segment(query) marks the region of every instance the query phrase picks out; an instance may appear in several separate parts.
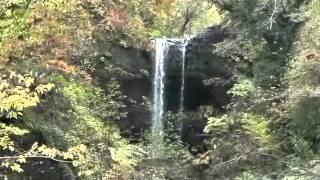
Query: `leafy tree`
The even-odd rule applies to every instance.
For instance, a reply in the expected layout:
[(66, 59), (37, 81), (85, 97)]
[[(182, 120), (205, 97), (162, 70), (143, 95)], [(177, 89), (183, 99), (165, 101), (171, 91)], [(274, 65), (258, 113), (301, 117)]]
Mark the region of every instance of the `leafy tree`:
[[(60, 162), (67, 162), (69, 163), (73, 160), (79, 162), (84, 161), (85, 157), (86, 149), (85, 145), (81, 145), (69, 148), (68, 151), (60, 151), (54, 148), (48, 148), (47, 146), (34, 143), (29, 150), (21, 150), (12, 138), (15, 136), (23, 136), (27, 134), (27, 130), (0, 122), (0, 151), (7, 152), (8, 156), (0, 156), (0, 168), (9, 168), (14, 172), (24, 172), (20, 165), (26, 163), (29, 158), (38, 158), (51, 159)], [(37, 83), (32, 73), (23, 75), (17, 74), (12, 70), (8, 75), (5, 74), (1, 76), (0, 81), (0, 118), (17, 119), (23, 117), (25, 111), (29, 108), (36, 106), (40, 103), (40, 96), (50, 91), (54, 87), (53, 84), (45, 84)]]
[(319, 151), (318, 134), (319, 104), (319, 97), (318, 93), (319, 85), (319, 67), (319, 59), (316, 55), (320, 48), (318, 41), (319, 41), (318, 35), (320, 30), (319, 25), (319, 17), (318, 12), (320, 3), (317, 1), (312, 1), (304, 6), (303, 5), (304, 17), (310, 18), (300, 30), (300, 34), (296, 39), (296, 45), (292, 51), (293, 56), (290, 62), (290, 68), (286, 75), (286, 80), (288, 84), (289, 94), (288, 102), (289, 106), (289, 116), (292, 120), (294, 130), (298, 137), (302, 137), (309, 142), (315, 151)]

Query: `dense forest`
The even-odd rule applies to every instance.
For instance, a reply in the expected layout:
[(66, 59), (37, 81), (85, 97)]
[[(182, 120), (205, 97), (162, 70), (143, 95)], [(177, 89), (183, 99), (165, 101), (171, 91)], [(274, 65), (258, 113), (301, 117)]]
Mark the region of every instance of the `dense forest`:
[(320, 179), (320, 0), (123, 0), (0, 0), (0, 180), (177, 180), (315, 180)]

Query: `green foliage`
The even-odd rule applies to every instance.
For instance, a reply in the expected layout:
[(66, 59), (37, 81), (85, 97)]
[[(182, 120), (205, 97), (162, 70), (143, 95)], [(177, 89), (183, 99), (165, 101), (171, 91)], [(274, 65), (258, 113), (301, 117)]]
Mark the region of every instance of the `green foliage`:
[[(294, 40), (294, 38), (298, 30), (301, 20), (297, 20), (296, 16), (303, 16), (299, 9), (303, 1), (290, 1), (258, 0), (254, 1), (248, 0), (221, 0), (217, 1), (213, 0), (223, 10), (227, 11), (225, 19), (229, 20), (228, 26), (238, 33), (238, 37), (240, 40), (239, 50), (245, 55), (241, 62), (248, 65), (246, 67), (251, 68), (249, 73), (253, 76), (253, 80), (257, 86), (260, 86), (265, 89), (268, 89), (272, 87), (278, 87), (282, 85), (281, 81), (285, 71)], [(234, 52), (230, 52), (232, 55)]]
[(122, 141), (115, 143), (117, 144), (114, 148), (112, 147), (109, 148), (111, 155), (112, 160), (119, 164), (120, 166), (120, 168), (132, 168), (136, 166), (137, 164), (141, 159), (140, 158), (144, 155), (142, 149), (138, 146), (130, 144), (128, 144), (128, 142), (122, 140)]
[[(120, 135), (119, 129), (115, 127), (114, 122), (126, 115), (120, 111), (123, 106), (122, 102), (123, 98), (116, 81), (110, 81), (105, 92), (100, 89), (78, 79), (69, 79), (60, 75), (53, 75), (49, 80), (56, 85), (59, 94), (55, 94), (53, 99), (59, 100), (55, 106), (49, 106), (49, 104), (42, 104), (42, 108), (54, 108), (53, 110), (60, 113), (49, 122), (39, 123), (34, 115), (29, 114), (29, 121), (34, 128), (41, 130), (50, 123), (50, 129), (56, 129), (61, 135), (58, 136), (47, 130), (46, 138), (52, 137), (51, 141), (55, 146), (64, 141), (71, 145), (78, 144), (87, 144), (88, 155), (86, 161), (76, 165), (79, 169), (79, 174), (87, 178), (101, 177), (108, 178), (112, 178), (132, 172), (134, 167), (140, 159), (143, 154), (143, 150), (139, 145), (129, 144), (127, 140), (123, 139)], [(43, 118), (51, 116), (47, 109), (39, 111), (43, 113), (39, 117)], [(66, 101), (70, 103), (69, 106)]]
[(1, 129), (0, 138), (0, 150), (7, 150), (14, 151), (15, 149), (15, 144), (13, 140), (10, 138), (13, 136), (22, 136), (28, 133), (28, 131), (24, 129), (21, 129), (17, 127), (11, 126), (5, 125), (7, 124), (0, 123), (0, 131)]
[(308, 60), (306, 59), (305, 54), (306, 53), (301, 53), (301, 55), (297, 56), (295, 60), (291, 63), (291, 68), (288, 72), (286, 77), (289, 85), (290, 92), (290, 102), (291, 104), (295, 104), (302, 100), (306, 97), (312, 97), (317, 96), (317, 92), (320, 85), (319, 77), (320, 73), (319, 69), (320, 65), (320, 62), (314, 59)]
[[(219, 11), (216, 6), (215, 6), (208, 2), (196, 1), (196, 2), (193, 0), (188, 2), (180, 0), (180, 4), (185, 4), (180, 6), (185, 7), (193, 10), (196, 15), (193, 18), (187, 28), (187, 31), (184, 33), (187, 35), (192, 35), (200, 32), (209, 27), (220, 24), (221, 23), (223, 19), (223, 15), (220, 14)], [(184, 9), (180, 7), (179, 7), (178, 9)]]
[(319, 107), (320, 99), (317, 97), (305, 97), (295, 104), (294, 104), (290, 110), (290, 117), (293, 119), (294, 127), (299, 136), (303, 137), (304, 138), (312, 144), (317, 149), (319, 149), (319, 128), (316, 128), (320, 125), (318, 120), (320, 116), (319, 111), (320, 105)]
[(224, 132), (222, 133), (227, 133), (228, 131), (229, 125), (233, 124), (233, 118), (231, 121), (228, 115), (224, 115), (220, 117), (210, 117), (208, 120), (207, 126), (204, 128), (204, 132), (209, 133), (219, 133), (217, 134)]
[[(119, 129), (112, 123), (127, 115), (121, 110), (124, 108), (123, 99), (118, 82), (113, 77), (117, 75), (119, 69), (103, 64), (111, 72), (107, 83), (102, 85), (104, 91), (93, 84), (82, 81), (77, 77), (68, 78), (51, 74), (35, 80), (51, 82), (48, 86), (33, 84), (29, 91), (23, 83), (20, 88), (16, 82), (9, 84), (4, 94), (1, 90), (1, 96), (12, 101), (2, 104), (1, 114), (7, 115), (8, 111), (15, 113), (12, 109), (18, 107), (17, 115), (12, 117), (21, 118), (28, 126), (40, 132), (49, 146), (67, 151), (71, 147), (81, 144), (87, 144), (88, 155), (84, 161), (73, 161), (80, 175), (90, 178), (100, 177), (109, 179), (112, 175), (117, 177), (122, 173), (128, 173), (133, 171), (133, 167), (141, 158), (143, 152), (139, 145), (132, 145), (120, 136)], [(11, 64), (32, 64), (31, 69), (33, 70), (43, 65), (47, 66), (40, 71), (51, 71), (54, 67), (48, 63), (59, 60), (68, 66), (72, 56), (80, 57), (83, 66), (82, 70), (93, 72), (100, 61), (96, 61), (100, 56), (97, 41), (121, 42), (127, 39), (141, 41), (145, 38), (144, 25), (138, 13), (133, 16), (129, 23), (125, 23), (122, 28), (111, 18), (116, 18), (112, 12), (126, 13), (130, 10), (128, 6), (124, 7), (124, 2), (114, 6), (113, 1), (82, 1), (50, 0), (48, 1), (32, 1), (27, 5), (27, 1), (10, 1), (12, 6), (17, 5), (25, 14), (18, 14), (18, 10), (14, 10), (16, 16), (1, 16), (0, 29), (1, 33), (0, 54), (0, 68), (7, 67)], [(21, 104), (15, 103), (8, 98), (15, 88), (21, 91), (17, 97)], [(11, 11), (8, 2), (1, 3), (1, 12)], [(53, 83), (56, 87), (54, 91), (46, 93)], [(25, 66), (21, 67), (12, 66), (11, 69), (21, 69), (25, 71)], [(92, 47), (84, 46), (86, 41)], [(95, 17), (102, 17), (101, 22)], [(2, 26), (2, 24), (10, 24), (10, 26)], [(80, 72), (87, 76), (87, 72)], [(25, 113), (23, 117), (21, 110)], [(116, 11), (111, 8), (115, 7)]]
[(0, 2), (1, 19), (0, 22), (0, 38), (2, 41), (13, 36), (20, 35), (24, 35), (28, 26), (27, 22), (27, 18), (30, 14), (29, 7), (32, 4), (31, 1), (17, 0), (5, 0)]
[(8, 118), (18, 118), (18, 116), (22, 116), (24, 110), (29, 107), (36, 106), (40, 101), (40, 96), (51, 90), (55, 86), (52, 84), (36, 84), (35, 79), (32, 73), (23, 75), (14, 73), (13, 71), (8, 75), (5, 74), (0, 77), (0, 103), (1, 101), (0, 110), (0, 116), (5, 116)]
[[(296, 40), (296, 45), (292, 51), (293, 56), (290, 62), (290, 68), (286, 75), (286, 80), (289, 86), (288, 88), (290, 93), (288, 102), (289, 106), (289, 116), (292, 120), (294, 130), (298, 137), (302, 138), (301, 141), (294, 141), (299, 142), (305, 140), (314, 150), (319, 151), (319, 132), (318, 127), (319, 125), (318, 120), (320, 116), (319, 111), (319, 89), (320, 85), (319, 76), (320, 75), (319, 68), (320, 63), (318, 57), (309, 57), (310, 54), (317, 54), (320, 49), (318, 36), (320, 28), (319, 23), (319, 16), (318, 12), (320, 4), (319, 1), (314, 0), (304, 6), (303, 5), (304, 15), (308, 20), (300, 30), (299, 35)], [(297, 152), (302, 151), (300, 156), (306, 156), (303, 154), (310, 154), (298, 149)]]
[(235, 180), (258, 180), (256, 179), (263, 180), (271, 180), (271, 178), (269, 178), (266, 176), (262, 175), (258, 173), (247, 171), (245, 172), (244, 172), (240, 175), (236, 177), (235, 176)]
[(66, 80), (62, 75), (54, 77), (53, 82), (60, 85), (60, 91), (64, 96), (68, 98), (75, 109), (79, 108), (79, 112), (84, 111), (89, 111), (92, 115), (100, 117), (104, 119), (113, 120), (111, 121), (118, 120), (126, 115), (125, 113), (121, 113), (121, 110), (124, 106), (123, 102), (124, 97), (118, 88), (120, 88), (116, 81), (114, 80), (109, 81), (106, 85), (107, 91), (105, 95), (103, 90), (99, 88), (87, 85), (83, 82), (74, 82)]
[(186, 151), (181, 140), (181, 129), (179, 129), (179, 118), (177, 114), (173, 114), (172, 112), (167, 112), (164, 117), (163, 121), (164, 125), (164, 132), (154, 132), (147, 135), (147, 139), (148, 143), (146, 146), (146, 151), (151, 153), (149, 154), (150, 158), (152, 158), (164, 160), (178, 160), (184, 157)]
[(163, 120), (165, 129), (164, 132), (164, 137), (165, 145), (164, 143), (165, 149), (165, 159), (175, 159), (175, 160), (183, 158), (186, 152), (186, 150), (181, 139), (182, 126), (181, 121), (182, 121), (177, 114), (173, 114), (172, 112), (167, 112), (165, 115)]
[(320, 2), (316, 0), (312, 0), (311, 2), (307, 4), (304, 8), (305, 12), (305, 16), (309, 18), (308, 21), (303, 28), (304, 28), (302, 34), (303, 32), (302, 38), (305, 39), (304, 46), (307, 46), (305, 50), (315, 50), (315, 49), (319, 50), (320, 48), (320, 41), (318, 37), (319, 37), (320, 21), (319, 23), (320, 18), (318, 12), (319, 14), (320, 6)]
[[(76, 167), (78, 167), (81, 163), (85, 162), (86, 158), (85, 153), (86, 155), (86, 146), (82, 145), (71, 147), (66, 151), (60, 151), (55, 148), (50, 148), (44, 145), (38, 146), (38, 144), (34, 143), (31, 148), (27, 151), (22, 151), (22, 152), (12, 146), (9, 146), (9, 150), (16, 153), (16, 155), (6, 156), (0, 157), (1, 161), (0, 168), (9, 168), (13, 172), (21, 173), (24, 170), (20, 166), (26, 163), (27, 163), (27, 159), (38, 158), (46, 159), (50, 159), (54, 161), (66, 163), (71, 163)], [(11, 135), (14, 134), (13, 132)], [(20, 132), (22, 131), (21, 129)]]
[(314, 155), (311, 148), (310, 143), (305, 140), (302, 138), (298, 136), (292, 136), (290, 140), (291, 145), (292, 143), (293, 149), (296, 155), (302, 158), (307, 160), (313, 157)]
[[(78, 160), (79, 156), (75, 153), (72, 163), (78, 169), (78, 173), (84, 177), (91, 178), (99, 176), (109, 177), (133, 171), (133, 166), (139, 161), (143, 151), (138, 145), (132, 145), (122, 138), (119, 131), (112, 122), (116, 121), (120, 118), (126, 115), (119, 110), (123, 107), (122, 101), (123, 97), (119, 90), (119, 86), (116, 81), (111, 81), (106, 85), (107, 91), (102, 90), (78, 79), (71, 79), (58, 75), (53, 75), (42, 77), (35, 82), (42, 81), (52, 82), (49, 84), (55, 84), (55, 89), (49, 93), (45, 94), (42, 98), (38, 97), (40, 106), (29, 106), (24, 109), (23, 117), (19, 116), (29, 126), (34, 130), (37, 130), (42, 133), (44, 139), (49, 146), (54, 148), (49, 148), (48, 151), (44, 149), (40, 151), (36, 148), (32, 153), (32, 156), (40, 156), (48, 157), (50, 152), (54, 153), (58, 159), (68, 158), (71, 164), (72, 159), (64, 156), (63, 152), (69, 152), (70, 148), (76, 147), (80, 144), (86, 144), (87, 146), (85, 159)], [(34, 83), (30, 92), (31, 95), (36, 95), (35, 89), (45, 93), (40, 83), (37, 87)], [(3, 142), (11, 142), (6, 146), (11, 148), (13, 141), (6, 136), (4, 136)], [(59, 151), (56, 149), (62, 149), (66, 151)], [(20, 131), (14, 130), (18, 133)]]
[(219, 14), (218, 9), (214, 5), (209, 2), (204, 1), (186, 0), (176, 0), (176, 3), (174, 15), (169, 19), (167, 25), (165, 23), (164, 26), (169, 26), (170, 30), (166, 35), (181, 35), (190, 36), (194, 34), (202, 31), (209, 27), (217, 24), (221, 22), (223, 18), (221, 14)]
[(269, 125), (270, 121), (266, 118), (262, 116), (246, 113), (245, 112), (242, 116), (242, 120), (244, 123), (244, 127), (247, 133), (248, 133), (254, 137), (256, 139), (262, 144), (264, 148), (275, 148), (271, 146), (273, 146), (276, 144), (272, 135), (271, 132)]
[(227, 114), (220, 117), (215, 117), (209, 118), (208, 124), (205, 128), (205, 132), (209, 133), (212, 137), (210, 143), (210, 150), (212, 154), (211, 156), (216, 158), (215, 159), (212, 165), (214, 167), (212, 173), (219, 175), (228, 174), (236, 172), (240, 166), (244, 168), (247, 167), (247, 163), (250, 163), (250, 161), (257, 161), (261, 162), (261, 160), (253, 158), (252, 154), (258, 151), (258, 145), (257, 140), (248, 133), (246, 131), (243, 126), (245, 126), (240, 119), (242, 114)]
[[(250, 171), (246, 171), (237, 179), (259, 179), (268, 178), (263, 171), (269, 168), (276, 168), (270, 171), (273, 175), (268, 179), (319, 179), (318, 175), (314, 174), (316, 168), (309, 164), (308, 159), (316, 159), (319, 148), (318, 126), (319, 112), (319, 42), (319, 1), (278, 1), (222, 0), (214, 1), (221, 8), (227, 11), (225, 19), (230, 21), (224, 23), (232, 30), (239, 33), (236, 40), (227, 41), (220, 44), (219, 51), (226, 57), (230, 57), (240, 63), (235, 72), (236, 77), (251, 77), (250, 82), (241, 79), (230, 89), (229, 93), (243, 98), (235, 97), (230, 105), (227, 113), (221, 116), (210, 118), (205, 130), (212, 135), (212, 149), (215, 153), (228, 159), (224, 165), (235, 159), (230, 158), (242, 152), (240, 148), (258, 152), (267, 150), (275, 159), (271, 162), (271, 166), (264, 164), (260, 168), (258, 163), (267, 159), (268, 155), (258, 160), (254, 161), (254, 167), (249, 167)], [(236, 167), (241, 166), (241, 171), (247, 168), (244, 164), (234, 166), (233, 172), (237, 171)], [(232, 42), (237, 43), (239, 47), (229, 47)], [(294, 161), (296, 157), (300, 158), (300, 164)], [(239, 51), (244, 56), (239, 59)], [(285, 136), (278, 136), (282, 132)], [(286, 156), (292, 152), (292, 156)]]
[[(17, 74), (13, 71), (8, 75), (2, 74), (0, 88), (0, 98), (1, 102), (0, 109), (0, 117), (5, 118), (17, 118), (22, 116), (26, 109), (37, 106), (40, 102), (40, 96), (48, 92), (54, 87), (53, 84), (44, 84), (36, 83), (35, 76), (33, 73), (23, 75)], [(28, 151), (22, 151), (12, 138), (15, 136), (25, 136), (29, 131), (10, 125), (0, 123), (0, 150), (8, 151), (15, 155), (0, 157), (1, 161), (0, 168), (10, 168), (14, 172), (24, 172), (20, 165), (26, 163), (28, 158), (44, 158), (56, 160), (55, 158), (59, 158), (69, 160), (74, 160), (74, 162), (82, 162), (85, 158), (83, 154), (86, 152), (86, 148), (83, 144), (76, 147), (72, 147), (65, 152), (53, 148), (49, 148), (44, 145), (38, 146), (36, 142)]]
[(133, 31), (144, 34), (148, 38), (161, 37), (165, 36), (170, 37), (176, 35), (184, 35), (182, 34), (190, 35), (203, 30), (211, 25), (221, 22), (222, 17), (218, 12), (215, 6), (206, 1), (202, 1), (188, 0), (189, 1), (173, 0), (155, 1), (149, 0), (139, 0), (132, 3), (124, 3), (132, 17), (130, 23), (128, 27), (129, 35), (136, 39), (137, 34), (130, 35)]
[(206, 127), (205, 126), (204, 132), (213, 134), (217, 136), (225, 135), (231, 133), (235, 130), (238, 130), (249, 135), (256, 140), (261, 144), (263, 148), (269, 148), (276, 144), (275, 142), (269, 126), (270, 121), (264, 117), (258, 115), (247, 113), (241, 113), (243, 114), (224, 115), (220, 117), (210, 117)]
[(228, 94), (232, 94), (234, 96), (238, 96), (243, 97), (241, 96), (246, 96), (253, 92), (255, 89), (254, 83), (249, 79), (245, 79), (243, 78), (238, 81), (240, 82), (235, 83), (232, 88), (228, 91)]

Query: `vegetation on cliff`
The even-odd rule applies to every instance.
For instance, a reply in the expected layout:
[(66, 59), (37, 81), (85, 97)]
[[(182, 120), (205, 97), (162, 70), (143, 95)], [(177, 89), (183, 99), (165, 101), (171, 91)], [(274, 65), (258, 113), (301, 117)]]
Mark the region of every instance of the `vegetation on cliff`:
[[(132, 1), (110, 0), (1, 0), (0, 6), (0, 178), (17, 179), (38, 178), (67, 179), (147, 179), (155, 175), (164, 179), (168, 178), (233, 179), (320, 179), (320, 135), (320, 99), (319, 95), (320, 57), (320, 0), (209, 0), (138, 0)], [(220, 28), (228, 34), (221, 43), (207, 45), (210, 52), (227, 59), (235, 65), (230, 80), (231, 84), (226, 93), (230, 99), (229, 104), (216, 110), (211, 109), (209, 114), (202, 115), (200, 111), (206, 106), (198, 106), (199, 112), (187, 112), (183, 115), (167, 111), (164, 122), (165, 128), (166, 159), (155, 162), (149, 159), (150, 140), (148, 129), (140, 128), (139, 137), (132, 133), (132, 129), (124, 129), (121, 125), (132, 109), (139, 107), (150, 113), (150, 93), (140, 98), (141, 102), (131, 97), (126, 82), (144, 78), (151, 80), (150, 72), (152, 68), (133, 71), (119, 63), (122, 59), (118, 59), (114, 49), (137, 50), (144, 49), (149, 51), (149, 40), (159, 37), (186, 37), (214, 26)], [(202, 134), (193, 137), (196, 128), (192, 124), (202, 124), (196, 120), (200, 117), (205, 119), (205, 127)], [(201, 147), (188, 142), (188, 138), (194, 138), (196, 142), (201, 135)], [(182, 119), (187, 125), (187, 130), (177, 126)]]

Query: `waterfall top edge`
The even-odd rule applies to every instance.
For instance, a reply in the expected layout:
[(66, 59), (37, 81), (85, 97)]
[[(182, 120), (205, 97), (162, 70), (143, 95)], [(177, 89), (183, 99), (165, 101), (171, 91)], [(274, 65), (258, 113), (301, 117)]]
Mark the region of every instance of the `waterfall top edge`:
[(167, 42), (169, 46), (174, 45), (185, 47), (188, 45), (191, 39), (189, 38), (169, 38), (163, 37), (165, 38), (156, 38), (151, 40), (151, 43), (156, 44), (156, 41), (163, 41)]

